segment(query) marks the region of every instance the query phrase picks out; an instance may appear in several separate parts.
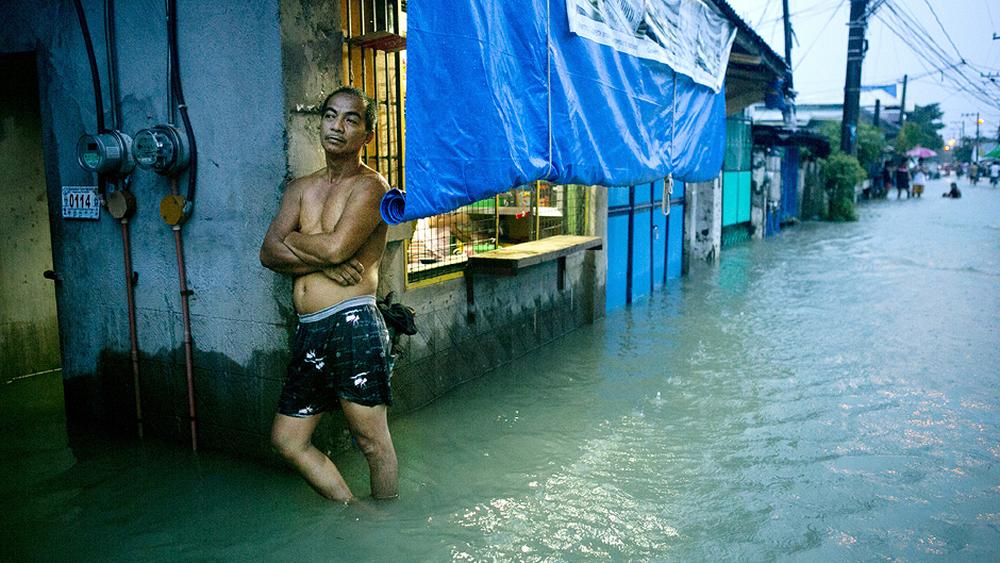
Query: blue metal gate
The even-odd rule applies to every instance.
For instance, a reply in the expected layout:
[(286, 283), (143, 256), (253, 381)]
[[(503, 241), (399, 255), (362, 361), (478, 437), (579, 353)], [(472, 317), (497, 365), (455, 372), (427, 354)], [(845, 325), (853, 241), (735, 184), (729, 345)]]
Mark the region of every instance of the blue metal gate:
[(785, 148), (785, 155), (782, 164), (782, 188), (780, 222), (785, 223), (799, 216), (798, 193), (799, 148), (794, 146), (789, 146)]
[(670, 212), (666, 215), (662, 212), (663, 198), (663, 181), (648, 184), (608, 189), (608, 230), (606, 307), (609, 311), (631, 303), (665, 287), (668, 279), (680, 278), (682, 271), (684, 200), (684, 184), (676, 181), (669, 203)]

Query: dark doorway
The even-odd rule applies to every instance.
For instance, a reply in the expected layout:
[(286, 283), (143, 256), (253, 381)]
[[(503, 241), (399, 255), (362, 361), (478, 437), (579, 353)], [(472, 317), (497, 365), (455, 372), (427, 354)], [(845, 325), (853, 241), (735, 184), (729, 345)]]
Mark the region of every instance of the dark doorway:
[[(49, 210), (42, 141), (42, 130), (35, 53), (30, 53), (0, 54), (0, 76), (6, 77), (0, 84), (0, 241), (0, 343), (0, 404), (4, 405), (0, 418), (0, 431), (8, 426), (17, 432), (3, 432), (5, 438), (33, 433), (45, 426), (56, 440), (65, 440), (65, 417), (57, 313), (54, 282), (42, 274), (53, 269)], [(5, 441), (0, 450), (17, 446), (10, 441)]]

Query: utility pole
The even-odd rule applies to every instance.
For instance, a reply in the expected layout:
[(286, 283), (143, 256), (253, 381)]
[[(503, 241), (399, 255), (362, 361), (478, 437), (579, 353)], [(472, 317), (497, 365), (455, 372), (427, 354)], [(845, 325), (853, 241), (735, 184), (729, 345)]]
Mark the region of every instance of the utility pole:
[[(961, 113), (962, 118), (975, 116), (976, 122), (976, 132), (971, 158), (972, 162), (978, 162), (980, 138), (980, 126), (983, 122), (979, 113)], [(964, 124), (965, 126), (964, 119), (962, 121), (963, 135), (964, 137)]]
[(868, 6), (868, 0), (851, 0), (848, 47), (847, 52), (847, 67), (844, 92), (844, 101), (841, 138), (841, 147), (843, 152), (850, 155), (856, 155), (857, 149), (856, 142), (859, 111), (859, 102), (861, 71), (866, 48), (865, 32), (866, 22), (865, 14)]
[(906, 95), (907, 89), (908, 75), (904, 74), (903, 81), (902, 93), (900, 111), (899, 122), (901, 128), (905, 121), (905, 115)]
[[(792, 41), (792, 30), (790, 21), (789, 6), (789, 0), (783, 0), (784, 39), (785, 60), (787, 67), (785, 92), (793, 93), (792, 59), (791, 57)], [(783, 120), (786, 126), (793, 126), (794, 114), (793, 108), (787, 106), (783, 111)]]
[(980, 116), (980, 112), (976, 112), (976, 131), (975, 154), (975, 160), (977, 163), (980, 159), (980, 126), (983, 122)]
[(878, 127), (880, 126), (880, 114), (881, 106), (880, 99), (875, 99), (875, 105), (873, 119), (873, 126)]

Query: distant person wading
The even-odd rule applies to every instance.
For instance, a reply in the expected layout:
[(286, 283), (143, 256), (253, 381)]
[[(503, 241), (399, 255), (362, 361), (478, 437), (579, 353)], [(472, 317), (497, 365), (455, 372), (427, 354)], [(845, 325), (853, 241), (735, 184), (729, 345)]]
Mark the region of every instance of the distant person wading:
[(901, 199), (902, 193), (906, 193), (908, 199), (910, 196), (910, 173), (905, 159), (901, 159), (895, 171), (895, 184), (897, 192), (897, 199)]
[(926, 183), (928, 174), (927, 173), (927, 169), (922, 158), (918, 160), (918, 164), (914, 168), (912, 178), (913, 190), (912, 192), (915, 197), (922, 197)]

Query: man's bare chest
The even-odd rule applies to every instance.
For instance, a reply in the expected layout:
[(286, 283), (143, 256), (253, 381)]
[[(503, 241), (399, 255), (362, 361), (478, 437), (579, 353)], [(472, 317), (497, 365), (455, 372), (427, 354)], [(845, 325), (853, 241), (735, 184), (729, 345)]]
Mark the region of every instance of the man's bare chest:
[(343, 214), (351, 191), (341, 186), (318, 186), (307, 191), (301, 200), (300, 209), (300, 224), (301, 232), (308, 234), (331, 231)]

